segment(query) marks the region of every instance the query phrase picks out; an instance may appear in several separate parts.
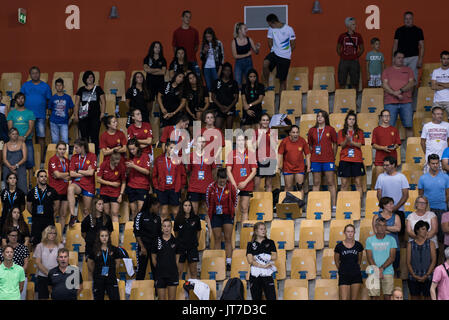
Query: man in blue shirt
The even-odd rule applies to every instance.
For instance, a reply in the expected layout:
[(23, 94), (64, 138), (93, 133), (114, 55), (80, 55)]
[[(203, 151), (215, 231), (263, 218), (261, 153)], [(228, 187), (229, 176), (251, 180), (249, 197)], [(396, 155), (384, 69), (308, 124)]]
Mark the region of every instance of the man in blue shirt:
[(38, 67), (34, 66), (30, 68), (30, 77), (31, 79), (23, 84), (21, 90), (25, 95), (26, 99), (26, 103), (25, 107), (29, 110), (33, 111), (36, 119), (35, 125), (37, 138), (41, 147), (41, 163), (43, 163), (45, 158), (45, 138), (46, 116), (46, 112), (48, 101), (51, 97), (51, 90), (48, 84), (40, 80), (40, 71)]
[(50, 125), (52, 144), (57, 144), (60, 140), (68, 144), (68, 127), (69, 119), (72, 113), (74, 105), (72, 98), (68, 95), (64, 93), (64, 83), (63, 79), (59, 78), (55, 80), (55, 87), (57, 92), (50, 99), (48, 107), (51, 111), (50, 119)]
[[(447, 211), (447, 205), (449, 198), (449, 176), (438, 169), (440, 165), (439, 156), (436, 154), (432, 154), (428, 156), (427, 162), (429, 166), (429, 172), (421, 176), (418, 183), (418, 192), (420, 196), (424, 195), (428, 199), (430, 210), (436, 214), (438, 219), (438, 225), (441, 226), (441, 222), (442, 214)], [(438, 228), (438, 241), (442, 243), (443, 241), (443, 235), (442, 228)]]

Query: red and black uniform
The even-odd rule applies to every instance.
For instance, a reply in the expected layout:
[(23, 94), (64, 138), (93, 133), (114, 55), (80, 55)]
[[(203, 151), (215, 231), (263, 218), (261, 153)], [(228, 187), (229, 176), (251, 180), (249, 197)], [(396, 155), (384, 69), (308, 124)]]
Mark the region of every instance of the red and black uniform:
[[(376, 144), (380, 146), (388, 146), (396, 144), (401, 146), (401, 142), (399, 132), (397, 128), (392, 126), (385, 127), (379, 126), (373, 130), (372, 140), (372, 144)], [(396, 149), (389, 153), (385, 151), (381, 150), (376, 150), (375, 161), (375, 166), (383, 166), (383, 159), (387, 156), (391, 156), (397, 159), (397, 153)]]
[(201, 136), (205, 137), (206, 143), (205, 147), (206, 153), (206, 155), (215, 157), (215, 148), (219, 149), (219, 145), (217, 146), (216, 147), (213, 143), (211, 146), (208, 146), (216, 140), (219, 140), (221, 136), (221, 147), (225, 148), (225, 140), (224, 136), (220, 130), (216, 128), (208, 128), (204, 127), (202, 128), (201, 129)]
[(304, 174), (305, 170), (304, 160), (306, 155), (310, 154), (309, 146), (306, 141), (302, 137), (298, 136), (298, 140), (292, 141), (290, 137), (287, 137), (283, 139), (279, 147), (278, 154), (283, 155), (283, 174), (297, 174), (299, 173)]
[[(135, 125), (137, 124), (132, 124), (132, 125), (128, 127), (127, 132), (128, 136), (128, 140), (135, 138), (139, 140), (145, 140), (153, 137), (151, 124), (147, 122), (142, 122), (142, 124), (140, 128)], [(152, 154), (152, 147), (153, 146), (149, 145), (143, 149), (142, 150), (143, 152), (148, 154)]]
[[(245, 149), (243, 153), (239, 152), (238, 150), (234, 150), (230, 153), (228, 158), (227, 167), (231, 167), (231, 172), (237, 186), (241, 182), (245, 181), (251, 173), (253, 168), (257, 168), (256, 159), (255, 154)], [(252, 179), (247, 185), (244, 189), (240, 190), (240, 196), (250, 196), (254, 188), (254, 179)]]
[(337, 134), (335, 130), (332, 126), (325, 126), (324, 130), (314, 127), (310, 128), (308, 132), (308, 143), (311, 147), (310, 151), (311, 155), (311, 162), (321, 162), (326, 163), (335, 161), (335, 156), (333, 148), (333, 143), (337, 144)]
[[(150, 179), (149, 174), (144, 174), (140, 172), (133, 168), (127, 170), (128, 183), (127, 181), (126, 193), (128, 194), (129, 202), (144, 201), (150, 187)], [(140, 157), (136, 156), (130, 160), (136, 165), (142, 168), (149, 170), (151, 168), (149, 155), (143, 152)]]
[(208, 157), (199, 155), (195, 152), (190, 153), (190, 162), (187, 167), (188, 172), (190, 172), (190, 177), (188, 187), (189, 196), (191, 201), (197, 202), (200, 201), (205, 200), (205, 195), (208, 185), (214, 181), (212, 172), (216, 167), (215, 163), (213, 158)]
[(208, 215), (211, 221), (212, 228), (219, 228), (223, 226), (223, 224), (233, 224), (233, 220), (238, 199), (237, 194), (237, 190), (230, 181), (227, 181), (224, 189), (218, 186), (217, 182), (214, 182), (209, 185), (206, 192), (206, 203), (208, 210)]
[(179, 160), (176, 164), (164, 154), (161, 155), (155, 160), (153, 168), (153, 175), (152, 179), (154, 188), (158, 197), (158, 200), (161, 205), (179, 205), (180, 192), (182, 187), (186, 185), (186, 174), (184, 165)]
[[(100, 166), (97, 176), (103, 179), (110, 182), (118, 182), (121, 184), (126, 181), (126, 169), (121, 161), (113, 170), (110, 163), (110, 159), (104, 161)], [(107, 185), (100, 184), (100, 195), (104, 202), (104, 203), (117, 202), (117, 198), (120, 196), (121, 186), (117, 187), (114, 187)]]
[[(74, 154), (71, 159), (70, 164), (70, 171), (84, 170), (88, 170), (89, 166), (96, 171), (97, 167), (97, 158), (95, 154), (89, 152), (83, 157), (79, 154)], [(84, 176), (80, 178), (72, 178), (72, 182), (78, 185), (82, 190), (82, 194), (86, 196), (93, 197), (95, 192), (95, 175), (90, 176)]]
[[(111, 149), (117, 147), (121, 147), (126, 146), (127, 142), (127, 140), (125, 134), (120, 130), (116, 130), (116, 132), (112, 135), (107, 132), (107, 131), (102, 134), (100, 138), (99, 148), (102, 149), (107, 148)], [(104, 156), (104, 160), (108, 160), (110, 157), (110, 155), (106, 156)], [(122, 157), (122, 161), (124, 157), (124, 155), (123, 154)]]
[[(178, 155), (181, 156), (182, 154), (183, 144), (183, 140), (182, 129), (176, 128), (176, 124), (174, 127), (170, 125), (163, 128), (162, 135), (160, 139), (161, 143), (166, 143), (169, 141), (174, 141), (176, 145), (175, 149), (178, 150)], [(184, 146), (186, 148), (187, 146), (188, 145)], [(184, 131), (185, 132), (188, 130)]]
[(68, 180), (61, 179), (57, 179), (53, 177), (53, 173), (56, 171), (63, 173), (69, 172), (69, 167), (70, 163), (68, 159), (64, 157), (61, 159), (56, 155), (50, 158), (48, 165), (48, 182), (49, 186), (50, 186), (56, 190), (58, 197), (60, 201), (67, 201), (67, 194), (68, 184), (69, 184)]
[[(346, 177), (344, 178), (361, 176), (365, 175), (365, 170), (363, 164), (363, 159), (362, 152), (361, 148), (357, 148), (353, 146), (346, 145), (341, 151), (340, 156), (340, 161), (338, 171), (340, 177)], [(352, 141), (364, 145), (365, 143), (363, 131), (359, 129), (360, 130), (356, 133), (352, 130), (348, 130), (347, 136), (351, 137)], [(343, 135), (343, 129), (338, 132), (338, 144), (341, 146), (347, 137)]]

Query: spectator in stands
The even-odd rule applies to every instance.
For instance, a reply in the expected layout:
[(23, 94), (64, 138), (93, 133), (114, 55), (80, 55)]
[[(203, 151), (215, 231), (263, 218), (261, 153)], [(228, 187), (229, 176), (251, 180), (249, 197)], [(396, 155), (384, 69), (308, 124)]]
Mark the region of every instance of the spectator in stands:
[(119, 249), (111, 244), (110, 233), (108, 229), (104, 228), (97, 233), (91, 255), (88, 258), (88, 265), (90, 273), (90, 278), (93, 279), (93, 290), (94, 300), (104, 300), (104, 294), (106, 292), (110, 300), (120, 300), (116, 271), (120, 265), (121, 256)]
[(380, 47), (380, 42), (379, 38), (373, 37), (370, 42), (372, 47), (372, 51), (368, 52), (366, 56), (366, 69), (368, 72), (368, 87), (382, 87), (381, 75), (384, 69), (384, 55), (379, 51)]
[(241, 131), (236, 137), (236, 148), (228, 156), (226, 164), (228, 177), (230, 182), (234, 188), (238, 190), (240, 211), (242, 215), (241, 217), (241, 221), (248, 220), (249, 206), (250, 198), (252, 197), (254, 188), (254, 178), (257, 172), (257, 166), (256, 157), (254, 153), (248, 150), (246, 138)]
[(147, 268), (148, 260), (150, 261), (151, 270), (153, 273), (153, 279), (155, 279), (155, 273), (156, 271), (151, 258), (152, 250), (152, 245), (162, 233), (161, 232), (162, 228), (161, 219), (158, 213), (159, 209), (159, 204), (156, 198), (151, 195), (146, 198), (142, 209), (136, 216), (134, 223), (133, 230), (137, 243), (136, 255), (137, 261), (136, 280), (144, 280), (145, 278)]
[(351, 223), (345, 226), (344, 231), (345, 239), (341, 242), (337, 244), (334, 250), (334, 258), (335, 264), (338, 270), (339, 278), (339, 292), (340, 300), (357, 300), (360, 287), (362, 283), (362, 276), (360, 267), (363, 255), (363, 245), (359, 242), (355, 240), (355, 227)]
[[(97, 234), (103, 229), (107, 229), (111, 234), (113, 231), (113, 224), (110, 216), (105, 213), (104, 206), (104, 201), (96, 197), (93, 202), (93, 206), (88, 216), (84, 218), (81, 224), (81, 234), (86, 243), (85, 247), (86, 259), (89, 258), (93, 259), (93, 249)], [(94, 270), (89, 270), (90, 273)]]
[(277, 133), (271, 131), (269, 127), (271, 118), (267, 113), (261, 116), (258, 128), (255, 131), (255, 139), (257, 163), (257, 168), (255, 180), (255, 190), (259, 190), (262, 178), (264, 178), (265, 192), (272, 192), (273, 184), (273, 179), (276, 173), (277, 161), (276, 146), (277, 148)]
[(441, 223), (441, 227), (442, 231), (444, 234), (444, 246), (445, 250), (448, 246), (449, 248), (449, 212), (447, 212), (443, 214)]
[[(221, 165), (222, 157), (221, 159), (222, 150), (225, 146), (225, 140), (224, 136), (219, 128), (216, 128), (215, 123), (216, 119), (214, 110), (209, 109), (204, 112), (202, 118), (204, 125), (201, 129), (201, 135), (205, 138), (206, 144), (205, 146), (206, 156), (216, 158), (216, 164)], [(221, 145), (217, 140), (217, 143), (213, 143), (216, 139), (221, 140)], [(212, 145), (208, 147), (211, 143)]]
[(356, 26), (356, 20), (352, 17), (347, 17), (345, 20), (345, 24), (347, 31), (339, 36), (337, 43), (337, 53), (340, 57), (340, 60), (338, 70), (338, 80), (340, 88), (345, 89), (349, 74), (351, 88), (358, 90), (358, 86), (360, 79), (360, 66), (358, 58), (364, 53), (364, 43), (361, 34), (355, 32)]
[(57, 193), (55, 201), (55, 212), (59, 217), (59, 222), (61, 226), (61, 230), (64, 230), (66, 223), (66, 217), (68, 206), (67, 193), (70, 175), (69, 168), (69, 160), (65, 156), (67, 150), (67, 146), (65, 142), (59, 141), (56, 146), (56, 154), (52, 157), (50, 159), (48, 163), (49, 186), (53, 188)]
[(377, 227), (376, 221), (380, 218), (385, 219), (386, 223), (386, 234), (391, 236), (395, 239), (397, 251), (396, 249), (395, 259), (393, 263), (393, 267), (396, 271), (399, 267), (400, 259), (400, 252), (399, 233), (401, 229), (402, 224), (399, 216), (393, 212), (395, 207), (393, 198), (384, 196), (379, 201), (379, 208), (381, 209), (378, 213), (373, 215), (372, 224), (373, 231)]
[[(2, 113), (2, 106), (1, 102), (2, 96), (0, 90), (0, 164), (2, 161), (2, 152), (5, 143), (9, 141), (8, 132), (8, 124), (5, 113)], [(3, 111), (5, 112), (9, 112), (9, 108), (3, 107)], [(0, 177), (2, 177), (2, 168), (0, 165)]]
[[(35, 164), (34, 155), (34, 147), (32, 139), (34, 128), (34, 124), (36, 119), (33, 112), (30, 110), (26, 109), (24, 105), (25, 101), (25, 95), (20, 92), (15, 94), (14, 98), (16, 103), (15, 107), (9, 112), (7, 117), (8, 123), (8, 129), (11, 130), (14, 126), (19, 132), (20, 140), (24, 141), (27, 149), (26, 154), (26, 163), (25, 165), (28, 172), (28, 185), (31, 186), (32, 177), (33, 173), (33, 168)], [(22, 191), (26, 192), (26, 188)], [(2, 160), (6, 159), (4, 156)]]
[(221, 74), (221, 68), (224, 61), (224, 50), (221, 41), (216, 38), (215, 31), (210, 27), (205, 29), (203, 35), (202, 44), (200, 54), (200, 58), (202, 62), (202, 66), (204, 78), (205, 79), (208, 90), (211, 90), (213, 82), (217, 79), (219, 74)]
[(54, 226), (55, 201), (58, 197), (56, 190), (47, 185), (47, 171), (42, 169), (36, 172), (37, 181), (37, 185), (28, 192), (27, 197), (27, 205), (26, 203), (27, 211), (32, 215), (31, 236), (31, 242), (35, 247), (41, 240), (41, 236), (46, 227), (51, 225)]
[(182, 114), (177, 120), (173, 127), (172, 125), (164, 127), (160, 139), (161, 144), (162, 142), (162, 150), (165, 154), (166, 149), (166, 145), (168, 141), (175, 141), (175, 147), (174, 154), (180, 157), (183, 153), (183, 149), (189, 149), (187, 144), (189, 143), (188, 131), (185, 130), (188, 128), (189, 122), (189, 118), (186, 114)]
[(407, 249), (407, 265), (409, 273), (408, 283), (408, 287), (410, 291), (411, 300), (430, 300), (430, 291), (432, 274), (436, 263), (436, 253), (434, 241), (429, 240), (428, 233), (430, 226), (426, 221), (419, 220), (414, 227), (415, 238), (408, 242)]
[(27, 185), (27, 174), (26, 170), (27, 154), (28, 150), (26, 144), (19, 136), (19, 132), (16, 127), (12, 127), (9, 131), (9, 140), (4, 146), (2, 151), (3, 155), (3, 180), (6, 181), (8, 176), (12, 173), (16, 175), (16, 183), (18, 188), (25, 192), (28, 190)]
[(356, 189), (360, 192), (361, 198), (363, 194), (362, 187), (362, 178), (365, 174), (365, 170), (363, 162), (361, 146), (365, 144), (364, 134), (362, 130), (360, 130), (357, 124), (357, 114), (352, 110), (350, 110), (345, 117), (344, 126), (338, 133), (337, 140), (338, 143), (341, 147), (340, 160), (338, 170), (338, 176), (341, 177), (341, 190), (345, 191), (349, 191), (351, 178), (355, 178)]
[[(235, 211), (238, 201), (237, 194), (237, 188), (227, 178), (231, 175), (223, 168), (217, 170), (217, 180), (209, 185), (206, 192), (206, 203), (208, 210), (208, 215), (206, 216), (206, 220), (209, 230), (212, 230), (214, 239), (215, 247), (214, 249), (221, 249), (222, 233), (224, 233), (227, 269), (230, 270), (230, 266), (232, 261), (232, 233), (234, 221)], [(241, 222), (247, 220), (247, 216), (245, 220), (242, 218)]]
[[(152, 103), (155, 99), (156, 95), (163, 83), (163, 77), (162, 80), (162, 84), (160, 83), (159, 76), (153, 76), (153, 78), (151, 73), (147, 73), (147, 79), (150, 78), (145, 84), (145, 77), (142, 72), (137, 72), (133, 75), (131, 87), (127, 90), (126, 95), (126, 102), (128, 106), (130, 113), (137, 109), (141, 112), (143, 121), (150, 122), (150, 114), (152, 110)], [(149, 68), (155, 72), (161, 72), (161, 69), (154, 68), (152, 69), (145, 64), (144, 67)], [(150, 63), (156, 64), (156, 62), (151, 59)], [(153, 91), (158, 90), (155, 92)]]
[(166, 296), (170, 300), (176, 300), (176, 289), (179, 283), (179, 278), (177, 264), (177, 258), (176, 254), (178, 250), (175, 237), (172, 234), (172, 223), (170, 219), (165, 219), (162, 223), (162, 235), (158, 236), (157, 240), (153, 242), (152, 253), (152, 257), (153, 265), (156, 266), (156, 271), (155, 286), (157, 290), (158, 300), (166, 300)]
[(392, 294), (392, 299), (390, 300), (404, 300), (403, 297), (403, 291), (401, 287), (395, 287)]
[(236, 81), (233, 78), (231, 63), (225, 62), (222, 67), (222, 71), (218, 79), (214, 82), (211, 90), (213, 103), (211, 109), (216, 112), (216, 127), (221, 130), (226, 124), (226, 129), (232, 129), (232, 126), (236, 109), (236, 104), (239, 98), (239, 87)]
[(201, 121), (202, 117), (202, 113), (209, 108), (209, 93), (206, 87), (205, 88), (202, 84), (201, 78), (197, 76), (195, 72), (189, 72), (186, 77), (185, 88), (185, 95), (187, 104), (186, 107), (186, 112), (190, 119), (190, 125), (193, 125), (193, 121)]
[(234, 71), (235, 69), (235, 78), (240, 88), (247, 81), (245, 76), (249, 70), (253, 68), (252, 55), (252, 51), (257, 55), (260, 49), (260, 43), (254, 44), (254, 41), (249, 37), (247, 35), (248, 28), (243, 22), (239, 22), (234, 25), (234, 32), (233, 36), (234, 38), (231, 44), (232, 55), (236, 61), (235, 62)]
[(191, 278), (196, 279), (198, 271), (197, 264), (199, 261), (198, 245), (201, 229), (201, 222), (200, 218), (196, 213), (193, 208), (192, 202), (189, 200), (185, 200), (180, 207), (179, 211), (175, 219), (174, 226), (174, 231), (176, 236), (177, 258), (177, 262), (179, 277), (181, 280), (185, 263), (187, 261)]
[[(285, 191), (293, 191), (295, 183), (299, 191), (302, 191), (302, 185), (304, 182), (306, 171), (308, 174), (311, 170), (310, 155), (309, 147), (307, 143), (303, 138), (299, 136), (299, 127), (295, 125), (292, 125), (288, 137), (284, 138), (279, 146), (278, 151), (279, 156), (278, 163), (278, 168), (281, 169), (285, 180)], [(304, 158), (306, 161), (306, 167), (305, 169)]]
[(422, 29), (418, 27), (413, 24), (413, 20), (414, 16), (412, 12), (408, 11), (404, 13), (404, 25), (396, 29), (394, 39), (393, 49), (392, 51), (394, 55), (396, 51), (404, 52), (404, 65), (411, 68), (413, 70), (414, 76), (415, 81), (418, 81), (418, 68), (421, 68), (423, 63), (424, 49), (424, 38)]
[(190, 160), (187, 166), (187, 172), (190, 173), (188, 188), (188, 199), (190, 200), (193, 207), (192, 211), (195, 213), (199, 213), (200, 204), (203, 204), (206, 200), (206, 195), (207, 187), (213, 182), (216, 175), (216, 165), (214, 159), (205, 155), (205, 148), (206, 144), (204, 136), (198, 136), (195, 140), (194, 150), (190, 153)]
[(392, 236), (386, 234), (387, 222), (383, 217), (376, 219), (374, 230), (375, 234), (366, 240), (366, 249), (368, 264), (377, 266), (379, 270), (380, 289), (368, 289), (368, 294), (372, 300), (379, 300), (381, 291), (383, 292), (384, 300), (390, 300), (393, 291), (394, 279), (393, 277), (394, 271), (392, 264), (395, 259), (395, 257), (397, 246), (396, 242)]
[(180, 47), (175, 50), (175, 54), (174, 57), (169, 66), (169, 77), (172, 81), (176, 73), (183, 73), (186, 77), (187, 73), (191, 72), (193, 68), (192, 64), (188, 62), (188, 59), (186, 51), (184, 47)]
[(250, 287), (252, 300), (262, 300), (262, 293), (264, 293), (266, 300), (276, 300), (276, 291), (272, 273), (276, 271), (275, 262), (277, 259), (277, 251), (274, 241), (267, 238), (267, 229), (264, 222), (257, 222), (254, 226), (251, 242), (248, 242), (247, 246), (246, 255), (250, 269)]
[(131, 211), (131, 219), (133, 220), (137, 214), (142, 208), (145, 199), (150, 190), (150, 170), (151, 166), (148, 154), (143, 153), (137, 140), (135, 139), (128, 140), (127, 146), (130, 158), (129, 161), (125, 162), (128, 180), (126, 186), (126, 192), (128, 196), (129, 204)]
[(81, 138), (91, 142), (95, 144), (95, 153), (98, 154), (99, 150), (99, 141), (100, 123), (104, 116), (106, 107), (105, 94), (103, 90), (99, 85), (95, 85), (95, 75), (91, 70), (84, 72), (82, 79), (84, 84), (85, 85), (79, 88), (75, 96), (75, 106), (73, 119), (75, 123), (78, 123)]
[(434, 107), (438, 106), (445, 110), (449, 118), (449, 55), (449, 51), (443, 50), (440, 55), (441, 67), (433, 70), (431, 78), (431, 88), (435, 91), (434, 95), (433, 104)]
[(72, 182), (68, 188), (67, 195), (71, 217), (69, 224), (71, 227), (77, 220), (77, 214), (75, 211), (75, 195), (79, 195), (82, 196), (83, 202), (83, 217), (86, 217), (89, 213), (89, 208), (91, 208), (92, 201), (95, 194), (95, 172), (97, 169), (97, 158), (95, 154), (90, 152), (87, 141), (83, 139), (77, 139), (74, 143), (73, 154), (71, 158), (69, 171)]
[[(432, 108), (432, 121), (427, 123), (423, 127), (421, 137), (421, 146), (425, 155), (426, 160), (430, 154), (437, 154), (441, 158), (444, 150), (448, 147), (449, 135), (449, 123), (443, 120), (443, 116), (444, 110), (440, 107), (437, 106)], [(427, 172), (428, 170), (428, 163), (426, 163), (424, 171)]]
[[(35, 263), (37, 267), (37, 273), (36, 290), (38, 294), (38, 299), (42, 300), (46, 300), (49, 298), (48, 283), (48, 274), (49, 270), (53, 269), (58, 265), (57, 260), (58, 250), (64, 247), (57, 233), (57, 228), (53, 225), (51, 225), (46, 227), (43, 231), (41, 236), (42, 240), (37, 246), (34, 252), (33, 257), (35, 259)], [(34, 218), (33, 223), (34, 225)]]
[[(151, 103), (154, 102), (160, 89), (163, 85), (165, 80), (164, 79), (167, 69), (167, 63), (163, 53), (163, 47), (160, 41), (153, 41), (150, 46), (147, 55), (144, 59), (143, 64), (144, 62), (143, 68), (146, 73), (146, 84), (149, 101), (146, 102), (147, 109), (143, 108), (142, 104), (142, 100), (138, 101), (142, 112), (143, 121), (149, 122), (149, 112), (151, 112)], [(133, 78), (133, 83), (136, 79), (136, 89), (139, 82), (137, 78)], [(142, 97), (141, 93), (137, 92), (137, 96)], [(144, 103), (145, 101), (145, 91), (144, 94)], [(134, 106), (128, 105), (132, 108)]]
[(182, 14), (182, 24), (179, 28), (174, 31), (172, 44), (175, 51), (178, 47), (184, 47), (186, 50), (186, 54), (192, 67), (190, 70), (194, 71), (199, 77), (201, 76), (199, 67), (197, 62), (196, 55), (199, 45), (199, 35), (198, 31), (194, 28), (190, 26), (190, 23), (192, 15), (189, 10), (185, 10)]
[(8, 234), (11, 229), (15, 229), (18, 233), (17, 238), (17, 242), (24, 245), (30, 249), (30, 230), (28, 225), (25, 221), (21, 209), (17, 206), (13, 206), (11, 210), (9, 211), (2, 228), (2, 234), (1, 232), (2, 242), (2, 246), (6, 245), (8, 241)]
[(397, 149), (401, 146), (401, 141), (399, 132), (397, 128), (390, 125), (390, 111), (383, 109), (380, 113), (380, 125), (373, 130), (372, 135), (372, 147), (376, 150), (375, 154), (372, 183), (374, 186), (376, 183), (377, 177), (384, 172), (384, 161), (385, 157), (390, 156), (397, 160), (398, 156)]
[(41, 148), (41, 157), (40, 162), (43, 163), (45, 158), (45, 145), (46, 111), (48, 102), (51, 98), (51, 90), (48, 84), (40, 80), (40, 69), (35, 66), (30, 68), (29, 72), (31, 80), (24, 83), (19, 91), (24, 93), (26, 98), (26, 108), (34, 113), (36, 120), (35, 126), (36, 130), (36, 135)]
[(111, 217), (113, 222), (119, 222), (119, 216), (120, 206), (123, 200), (126, 184), (126, 170), (123, 162), (121, 162), (121, 156), (117, 153), (113, 153), (109, 159), (103, 161), (97, 173), (97, 181), (100, 185), (100, 196), (104, 203), (104, 212)]
[(161, 88), (158, 94), (158, 102), (160, 109), (162, 113), (161, 122), (161, 127), (163, 127), (171, 125), (175, 125), (180, 116), (185, 108), (186, 100), (184, 96), (184, 90), (183, 85), (184, 77), (184, 73), (177, 72), (171, 81), (165, 83)]
[(336, 196), (335, 173), (335, 164), (334, 162), (337, 151), (337, 134), (334, 128), (330, 125), (328, 112), (320, 109), (317, 114), (315, 126), (309, 129), (307, 136), (309, 145), (311, 152), (311, 169), (313, 176), (313, 191), (320, 191), (320, 187), (322, 183), (321, 177), (323, 172), (324, 173), (331, 197), (332, 210), (336, 210)]
[(271, 52), (265, 57), (263, 64), (263, 75), (265, 87), (268, 87), (269, 74), (271, 73), (276, 66), (276, 78), (278, 78), (280, 82), (279, 97), (281, 97), (282, 90), (286, 90), (287, 84), (287, 78), (291, 60), (291, 56), (296, 44), (296, 37), (293, 29), (285, 23), (280, 22), (277, 16), (271, 13), (266, 18), (269, 27), (267, 36), (268, 40), (268, 46)]
[(177, 215), (180, 202), (181, 190), (186, 184), (186, 174), (184, 165), (181, 162), (174, 154), (175, 142), (169, 140), (166, 144), (165, 153), (156, 158), (154, 163), (152, 177), (153, 187), (158, 199), (158, 201), (161, 207), (161, 219), (163, 220), (169, 217), (168, 206), (172, 205), (172, 211), (173, 217)]
[(404, 234), (405, 218), (404, 209), (404, 205), (408, 199), (410, 186), (405, 175), (397, 171), (397, 160), (391, 156), (386, 156), (383, 161), (384, 173), (380, 174), (376, 182), (375, 187), (377, 191), (377, 199), (380, 201), (382, 197), (389, 197), (393, 199), (394, 203), (393, 212), (399, 216), (401, 223), (401, 229), (399, 232), (400, 235)]
[[(438, 219), (438, 226), (441, 225), (442, 214), (447, 211), (447, 204), (449, 200), (449, 176), (439, 170), (439, 157), (435, 153), (428, 156), (427, 160), (429, 167), (429, 172), (421, 176), (418, 183), (418, 192), (420, 196), (424, 195), (429, 201), (430, 211), (434, 212)], [(440, 227), (437, 236), (439, 242), (443, 243), (443, 234)]]
[(3, 283), (0, 287), (0, 300), (20, 300), (21, 296), (20, 292), (23, 290), (25, 281), (25, 273), (23, 268), (13, 263), (14, 248), (8, 245), (4, 248), (3, 253), (4, 262), (0, 266), (0, 283)]
[(395, 51), (394, 53), (393, 64), (382, 72), (382, 80), (384, 91), (384, 108), (391, 112), (390, 124), (395, 128), (398, 115), (400, 115), (401, 123), (405, 127), (407, 138), (413, 136), (413, 119), (412, 96), (415, 80), (412, 69), (409, 67), (404, 65), (404, 53), (400, 51)]
[(420, 221), (424, 221), (429, 224), (427, 235), (427, 239), (431, 239), (434, 244), (434, 247), (438, 250), (439, 247), (437, 239), (437, 233), (439, 228), (438, 223), (437, 216), (431, 211), (429, 211), (427, 198), (423, 196), (418, 196), (415, 201), (415, 211), (407, 216), (406, 223), (406, 228), (409, 238), (409, 242), (417, 238), (417, 234), (414, 231), (415, 225)]
[[(12, 246), (14, 250), (13, 260), (14, 264), (22, 267), (26, 272), (28, 265), (30, 254), (29, 250), (27, 246), (18, 242), (19, 232), (16, 228), (13, 227), (8, 230), (7, 236), (7, 240), (5, 245)], [(26, 295), (27, 279), (25, 279), (24, 290), (21, 291), (21, 299), (24, 300), (26, 299)], [(0, 248), (0, 261), (4, 263), (3, 254), (3, 248)]]
[[(78, 267), (71, 265), (69, 269), (69, 252), (66, 248), (62, 248), (58, 250), (58, 254), (57, 258), (58, 266), (48, 271), (48, 280), (50, 295), (52, 300), (77, 300), (78, 295), (82, 290), (82, 283), (83, 281), (81, 273)], [(75, 277), (72, 284), (72, 280), (68, 278), (76, 273), (74, 272), (78, 272), (78, 277)], [(68, 287), (67, 284), (68, 280), (73, 287)]]
[(10, 110), (10, 106), (5, 104), (5, 103), (1, 102), (3, 101), (3, 91), (0, 90), (0, 113), (6, 116), (9, 112)]
[(260, 83), (257, 71), (251, 68), (246, 76), (246, 83), (242, 87), (242, 118), (241, 123), (243, 131), (254, 126), (259, 123), (262, 115), (262, 104), (265, 94), (264, 86)]
[(17, 174), (11, 172), (6, 178), (6, 187), (0, 193), (0, 198), (2, 206), (2, 215), (0, 221), (0, 227), (1, 229), (11, 209), (15, 206), (19, 207), (21, 212), (25, 209), (25, 194), (22, 190), (17, 187)]
[(442, 264), (436, 267), (434, 270), (430, 292), (432, 300), (449, 300), (449, 247), (444, 250), (446, 261)]
[(109, 115), (107, 117), (103, 118), (103, 122), (107, 131), (103, 132), (100, 138), (100, 142), (99, 147), (104, 156), (104, 160), (102, 161), (108, 160), (113, 153), (117, 153), (121, 154), (123, 158), (126, 157), (126, 147), (127, 139), (125, 135), (122, 130), (118, 129), (117, 117)]
[(128, 136), (128, 140), (135, 138), (138, 142), (143, 153), (145, 153), (149, 155), (152, 162), (153, 158), (152, 144), (153, 140), (153, 133), (151, 125), (149, 122), (144, 122), (143, 119), (142, 112), (138, 109), (136, 109), (131, 112), (132, 124), (128, 127), (127, 132)]
[(50, 99), (48, 106), (47, 108), (51, 110), (51, 114), (49, 120), (50, 124), (52, 144), (56, 144), (61, 140), (67, 144), (68, 144), (68, 129), (69, 119), (72, 115), (74, 106), (72, 98), (64, 92), (64, 82), (62, 78), (58, 78), (55, 82), (55, 86), (56, 92)]

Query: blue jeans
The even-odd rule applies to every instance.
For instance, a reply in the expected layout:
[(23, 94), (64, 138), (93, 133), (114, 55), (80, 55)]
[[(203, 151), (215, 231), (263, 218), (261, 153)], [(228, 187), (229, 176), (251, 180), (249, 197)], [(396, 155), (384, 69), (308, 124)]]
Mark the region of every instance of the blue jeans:
[(68, 144), (68, 124), (59, 124), (51, 122), (50, 123), (51, 134), (52, 144), (56, 144), (60, 141), (62, 141)]
[(203, 68), (204, 76), (208, 90), (210, 91), (212, 87), (213, 83), (218, 77), (217, 73), (216, 68)]
[(239, 59), (236, 60), (234, 69), (235, 79), (240, 87), (241, 87), (243, 78), (246, 78), (248, 72), (253, 66), (252, 60), (251, 56), (245, 58)]
[(383, 107), (389, 111), (391, 116), (390, 121), (390, 125), (394, 127), (396, 124), (398, 113), (400, 116), (401, 122), (404, 128), (412, 128), (413, 126), (413, 111), (412, 104), (410, 103), (396, 103), (394, 104), (387, 104)]
[(190, 62), (191, 66), (192, 66), (192, 70), (190, 70), (194, 72), (198, 75), (197, 76), (201, 78), (201, 74), (200, 67), (199, 67), (197, 62)]
[[(29, 169), (33, 168), (35, 164), (34, 157), (34, 148), (32, 136), (25, 141), (27, 150), (27, 160), (25, 164), (27, 169)], [(40, 159), (39, 160), (40, 162)]]
[(45, 135), (46, 119), (38, 118), (36, 118), (35, 122), (35, 126), (36, 134), (38, 138), (45, 138), (46, 134)]

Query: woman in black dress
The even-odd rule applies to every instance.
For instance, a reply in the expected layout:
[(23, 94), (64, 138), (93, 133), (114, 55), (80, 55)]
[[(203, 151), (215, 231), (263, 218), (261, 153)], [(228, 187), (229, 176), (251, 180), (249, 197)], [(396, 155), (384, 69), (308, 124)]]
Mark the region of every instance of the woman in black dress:
[[(167, 63), (164, 57), (163, 52), (163, 47), (160, 41), (153, 41), (150, 46), (147, 55), (144, 59), (144, 70), (147, 74), (146, 79), (146, 83), (147, 89), (149, 93), (149, 102), (152, 103), (155, 99), (160, 89), (164, 82), (164, 77), (166, 73), (167, 67)], [(150, 122), (145, 120), (143, 121)], [(151, 113), (151, 107), (150, 110)]]
[(254, 126), (259, 123), (262, 115), (262, 102), (264, 98), (265, 94), (264, 86), (259, 81), (258, 72), (254, 69), (250, 69), (248, 73), (246, 79), (246, 83), (242, 87), (242, 92), (243, 114), (242, 118), (241, 123), (243, 130), (247, 129)]
[(158, 103), (160, 107), (161, 113), (161, 128), (167, 126), (172, 125), (176, 125), (177, 121), (185, 108), (186, 100), (184, 96), (184, 87), (183, 83), (184, 79), (184, 73), (180, 72), (177, 72), (171, 81), (165, 83), (160, 90), (158, 94)]

